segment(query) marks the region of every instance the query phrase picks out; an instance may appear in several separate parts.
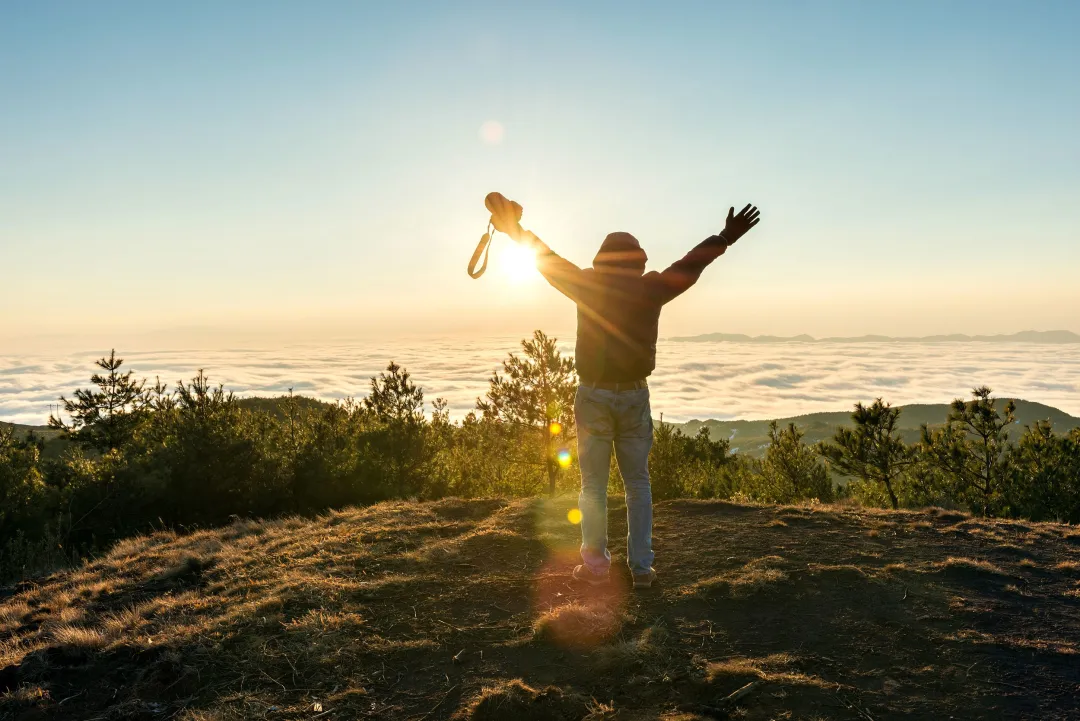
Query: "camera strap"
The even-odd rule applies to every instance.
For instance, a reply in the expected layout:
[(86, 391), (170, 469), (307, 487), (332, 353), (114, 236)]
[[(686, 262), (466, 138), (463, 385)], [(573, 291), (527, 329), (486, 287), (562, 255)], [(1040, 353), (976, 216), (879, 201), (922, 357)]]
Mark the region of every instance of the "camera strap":
[[(488, 263), (492, 233), (492, 226), (489, 221), (487, 232), (485, 232), (475, 249), (469, 262), (468, 273), (470, 277), (477, 279), (485, 273)], [(483, 261), (478, 269), (477, 264), (483, 255)]]

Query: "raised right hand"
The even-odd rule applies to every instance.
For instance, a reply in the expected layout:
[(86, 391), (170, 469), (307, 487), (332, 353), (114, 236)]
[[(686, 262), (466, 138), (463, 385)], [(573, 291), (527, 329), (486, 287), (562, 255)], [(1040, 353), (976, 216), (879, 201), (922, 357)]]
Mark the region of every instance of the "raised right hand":
[(508, 235), (517, 240), (523, 232), (520, 223), (523, 211), (521, 205), (504, 197), (501, 193), (494, 192), (485, 197), (485, 205), (491, 213), (491, 222), (495, 229)]

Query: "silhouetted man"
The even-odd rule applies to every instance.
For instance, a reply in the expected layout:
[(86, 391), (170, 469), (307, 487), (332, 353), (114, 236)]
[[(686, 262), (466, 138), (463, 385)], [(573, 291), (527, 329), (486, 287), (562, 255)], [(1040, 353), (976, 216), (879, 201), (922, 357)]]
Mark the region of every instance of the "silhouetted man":
[(580, 382), (575, 401), (579, 462), (582, 478), (579, 502), (582, 535), (581, 556), (584, 563), (574, 568), (574, 578), (598, 586), (609, 578), (610, 556), (607, 546), (607, 490), (612, 448), (624, 481), (628, 527), (628, 560), (635, 588), (650, 588), (656, 577), (652, 547), (652, 500), (647, 459), (654, 439), (647, 378), (654, 369), (659, 316), (662, 306), (693, 286), (705, 268), (759, 222), (759, 210), (748, 203), (737, 216), (730, 208), (725, 230), (704, 240), (681, 259), (662, 272), (644, 273), (647, 257), (634, 235), (620, 231), (606, 236), (590, 268), (582, 269), (556, 254), (534, 234), (520, 227), (520, 209), (499, 196), (501, 206), (493, 208), (493, 226), (536, 251), (537, 267), (550, 284), (576, 303), (578, 322), (575, 359)]

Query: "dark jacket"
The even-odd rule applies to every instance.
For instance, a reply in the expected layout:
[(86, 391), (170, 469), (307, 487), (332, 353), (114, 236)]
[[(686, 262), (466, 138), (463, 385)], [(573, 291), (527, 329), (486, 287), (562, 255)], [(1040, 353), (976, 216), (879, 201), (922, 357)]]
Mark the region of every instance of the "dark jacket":
[(582, 269), (556, 254), (533, 234), (530, 239), (537, 250), (537, 267), (550, 284), (576, 303), (578, 323), (575, 356), (577, 373), (584, 382), (627, 382), (641, 380), (649, 376), (655, 367), (659, 317), (662, 306), (691, 287), (708, 265), (726, 250), (728, 244), (722, 235), (711, 236), (663, 272), (643, 273), (647, 257), (634, 237), (626, 233), (614, 233), (608, 236), (594, 260), (592, 268)]

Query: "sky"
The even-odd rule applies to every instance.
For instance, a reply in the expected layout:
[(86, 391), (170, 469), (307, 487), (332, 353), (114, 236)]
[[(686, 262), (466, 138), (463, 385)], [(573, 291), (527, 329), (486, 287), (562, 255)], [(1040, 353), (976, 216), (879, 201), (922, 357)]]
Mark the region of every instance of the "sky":
[(661, 335), (713, 332), (815, 335), (985, 333), (1080, 328), (1080, 132), (1080, 4), (1072, 2), (544, 2), (247, 2), (11, 2), (0, 4), (0, 343), (11, 350), (58, 338), (97, 346), (236, 343), (249, 336), (312, 339), (573, 331), (574, 308), (532, 272), (521, 273), (505, 236), (496, 237), (490, 274), (474, 281), (464, 271), (486, 223), (483, 195), (497, 189), (525, 206), (524, 223), (563, 255), (585, 266), (608, 231), (634, 232), (659, 270), (722, 227), (728, 206), (757, 203), (764, 220), (706, 272), (699, 284), (664, 311)]

